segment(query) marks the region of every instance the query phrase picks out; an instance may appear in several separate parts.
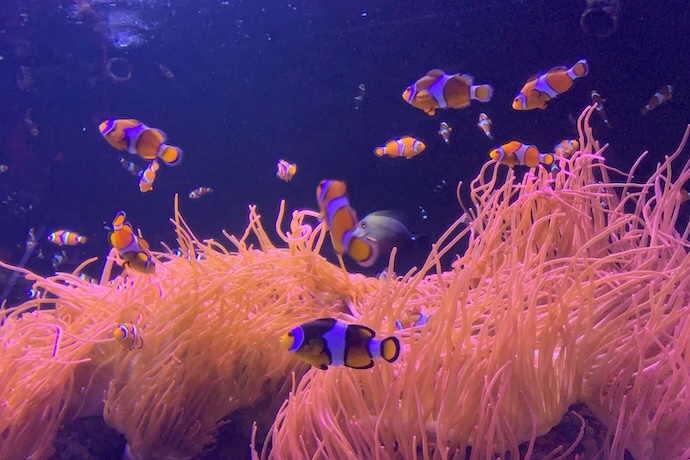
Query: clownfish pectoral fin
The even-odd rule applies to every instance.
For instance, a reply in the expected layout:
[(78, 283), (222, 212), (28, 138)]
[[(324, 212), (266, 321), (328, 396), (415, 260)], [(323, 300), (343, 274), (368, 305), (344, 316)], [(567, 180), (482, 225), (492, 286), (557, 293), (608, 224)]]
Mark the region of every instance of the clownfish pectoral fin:
[(416, 96), (417, 100), (423, 102), (431, 100), (432, 98), (431, 94), (426, 90), (422, 90), (418, 92)]
[(430, 108), (426, 113), (430, 116), (434, 116), (436, 112), (436, 109), (434, 108)]

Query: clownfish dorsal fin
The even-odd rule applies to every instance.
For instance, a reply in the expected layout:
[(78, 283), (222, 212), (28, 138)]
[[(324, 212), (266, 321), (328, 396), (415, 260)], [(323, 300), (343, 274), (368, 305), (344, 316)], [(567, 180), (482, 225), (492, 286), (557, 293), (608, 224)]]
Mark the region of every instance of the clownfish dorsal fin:
[(466, 85), (471, 86), (473, 85), (474, 81), (474, 77), (470, 75), (466, 74), (461, 74), (463, 75), (456, 75), (459, 79), (459, 80), (463, 81)]
[(161, 137), (161, 142), (165, 142), (167, 140), (167, 136), (162, 130), (153, 128), (151, 130), (156, 133)]
[(438, 78), (445, 74), (445, 73), (443, 70), (439, 69), (433, 69), (429, 71), (428, 71), (426, 75), (426, 76), (436, 78)]
[(526, 84), (528, 84), (534, 82), (539, 78), (539, 74), (533, 74), (527, 79)]
[(563, 66), (556, 66), (549, 70), (548, 73), (550, 73), (560, 71), (567, 71), (568, 69), (567, 67)]
[(372, 329), (366, 326), (361, 326), (360, 324), (361, 329), (360, 330), (361, 332), (365, 337), (372, 338), (376, 336), (376, 332)]

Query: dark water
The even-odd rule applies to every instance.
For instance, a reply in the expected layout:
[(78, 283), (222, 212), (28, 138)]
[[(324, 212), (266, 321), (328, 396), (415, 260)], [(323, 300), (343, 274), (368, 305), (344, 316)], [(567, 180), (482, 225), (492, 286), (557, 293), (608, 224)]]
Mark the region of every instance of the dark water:
[[(516, 138), (545, 150), (576, 133), (568, 117), (577, 117), (595, 88), (603, 94), (613, 130), (595, 120), (596, 136), (612, 145), (607, 155), (611, 165), (628, 169), (641, 151), (651, 151), (642, 175), (675, 148), (690, 117), (690, 21), (687, 0), (623, 3), (618, 31), (606, 40), (585, 35), (578, 23), (585, 1), (318, 1), (120, 1), (74, 0), (33, 2), (12, 0), (0, 7), (0, 163), (11, 167), (0, 179), (0, 194), (13, 200), (0, 206), (0, 260), (19, 263), (29, 227), (74, 230), (90, 238), (88, 244), (66, 250), (70, 261), (59, 269), (70, 270), (85, 257), (104, 256), (109, 248), (105, 226), (121, 208), (157, 250), (161, 239), (174, 247), (174, 233), (170, 224), (174, 193), (180, 193), (182, 212), (199, 237), (222, 239), (221, 228), (236, 234), (245, 228), (248, 203), (257, 204), (267, 227), (272, 229), (280, 198), (287, 200), (288, 209), (315, 208), (315, 184), (327, 177), (347, 180), (351, 202), (361, 216), (379, 209), (394, 209), (406, 215), (410, 229), (432, 241), (459, 216), (454, 184), (474, 178), (492, 147)], [(120, 167), (118, 152), (103, 140), (96, 127), (105, 118), (136, 118), (167, 133), (169, 142), (185, 151), (183, 165), (159, 170), (154, 192), (140, 194), (136, 180)], [(401, 100), (403, 88), (436, 66), (449, 73), (468, 73), (497, 88), (493, 101), (463, 110), (445, 110), (431, 118)], [(571, 66), (580, 58), (588, 58), (592, 72), (545, 111), (514, 112), (510, 102), (530, 76), (559, 65)], [(379, 159), (372, 150), (386, 140), (408, 133), (425, 141), (428, 149), (413, 160)], [(134, 69), (130, 81), (115, 84), (104, 75), (104, 63), (112, 57), (125, 57)], [(665, 83), (675, 86), (674, 100), (641, 118), (638, 110)], [(39, 245), (47, 259), (30, 258), (26, 266), (45, 275), (53, 270), (48, 259), (58, 249), (43, 240)], [(275, 179), (275, 163), (281, 157), (297, 163), (300, 170), (288, 184)], [(399, 271), (421, 263), (429, 247), (420, 244), (403, 252)], [(491, 116), (496, 143), (489, 141), (475, 125), (482, 110)], [(214, 193), (195, 202), (186, 198), (189, 191), (201, 185), (214, 187)], [(437, 134), (440, 121), (447, 121), (454, 129), (451, 145), (446, 146)], [(22, 90), (16, 82), (20, 65), (30, 70), (34, 82)], [(40, 134), (34, 138), (23, 118), (29, 107)], [(26, 283), (19, 283), (10, 296), (11, 303), (25, 299)], [(353, 109), (359, 83), (368, 89), (361, 109)], [(174, 73), (172, 80), (165, 77), (157, 64), (166, 64)], [(366, 273), (380, 271), (383, 260)], [(420, 205), (429, 217), (422, 220)]]

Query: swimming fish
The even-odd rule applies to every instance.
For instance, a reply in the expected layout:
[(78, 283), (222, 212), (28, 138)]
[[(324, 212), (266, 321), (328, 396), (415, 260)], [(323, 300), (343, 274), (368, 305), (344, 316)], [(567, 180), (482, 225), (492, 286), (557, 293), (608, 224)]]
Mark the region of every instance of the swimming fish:
[(135, 325), (131, 323), (124, 323), (126, 324), (121, 324), (116, 327), (113, 332), (113, 336), (115, 340), (131, 351), (135, 349), (141, 349), (144, 345), (144, 341)]
[(673, 95), (673, 89), (672, 85), (664, 85), (653, 95), (649, 102), (645, 106), (641, 108), (641, 115), (644, 115), (648, 112), (655, 109), (655, 108), (664, 103), (671, 100)]
[(124, 211), (119, 211), (116, 215), (112, 223), (113, 230), (109, 235), (110, 244), (117, 250), (119, 254), (124, 260), (124, 268), (131, 269), (143, 273), (153, 273), (156, 269), (149, 249), (149, 245), (145, 239), (141, 236), (141, 232), (136, 236), (130, 223), (125, 221), (126, 215)]
[(449, 75), (439, 69), (433, 69), (414, 83), (406, 88), (401, 97), (411, 105), (422, 110), (432, 117), (438, 108), (454, 108), (459, 109), (468, 107), (473, 99), (482, 102), (489, 102), (493, 96), (494, 88), (488, 84), (474, 85), (474, 78), (466, 74)]
[(350, 234), (352, 230), (357, 224), (357, 218), (356, 213), (350, 205), (347, 193), (347, 185), (342, 181), (325, 179), (318, 184), (316, 191), (317, 202), (320, 210), (320, 219), (325, 221), (327, 230), (329, 231), (334, 250), (338, 255), (342, 255), (348, 248), (348, 244), (342, 244), (346, 233)]
[(8, 171), (9, 169), (8, 165), (0, 164), (0, 173), (4, 173)]
[(210, 187), (198, 187), (189, 193), (189, 198), (192, 199), (198, 199), (205, 195), (213, 192), (213, 189)]
[(374, 151), (375, 154), (380, 157), (387, 155), (392, 158), (403, 157), (410, 159), (422, 152), (427, 146), (421, 141), (410, 136), (404, 136), (397, 139), (392, 139), (388, 141), (382, 146), (377, 147)]
[(512, 104), (513, 109), (520, 110), (546, 109), (550, 100), (566, 92), (572, 88), (575, 80), (588, 75), (589, 71), (588, 63), (586, 59), (581, 59), (574, 66), (569, 69), (565, 67), (556, 67), (543, 74), (530, 78), (515, 98)]
[(401, 330), (416, 327), (420, 327), (427, 324), (432, 315), (419, 312), (409, 312), (406, 314), (406, 318), (396, 321), (395, 325), (398, 330)]
[(157, 63), (158, 66), (160, 71), (163, 76), (169, 79), (173, 79), (175, 75), (174, 74), (169, 67), (163, 64), (159, 63)]
[(552, 153), (540, 153), (536, 146), (524, 144), (518, 141), (513, 141), (504, 144), (500, 147), (491, 151), (489, 155), (493, 160), (511, 167), (518, 165), (525, 165), (531, 167), (537, 166), (541, 164), (549, 165), (553, 163), (555, 159)]
[(278, 161), (277, 168), (276, 177), (286, 182), (290, 181), (293, 177), (297, 170), (297, 165), (281, 159)]
[(134, 163), (126, 160), (125, 159), (120, 157), (119, 160), (122, 167), (131, 174), (135, 176), (140, 177), (139, 176), (143, 169)]
[(481, 129), (487, 137), (493, 140), (493, 136), (491, 132), (492, 120), (484, 113), (480, 113), (477, 126)]
[(358, 87), (358, 92), (357, 96), (354, 97), (355, 103), (355, 107), (354, 105), (355, 110), (359, 110), (363, 103), (366, 92), (366, 88), (364, 83), (361, 83)]
[(446, 144), (449, 144), (450, 140), (450, 134), (452, 130), (452, 129), (444, 120), (440, 125), (440, 129), (438, 133), (443, 139)]
[(401, 221), (397, 214), (391, 211), (376, 211), (367, 215), (358, 222), (356, 227), (350, 233), (345, 235), (344, 240), (351, 240), (348, 254), (361, 266), (367, 267), (373, 265), (379, 255), (389, 253), (395, 245), (399, 247), (416, 240), (416, 238)]
[(157, 171), (160, 167), (158, 162), (155, 160), (148, 164), (146, 169), (142, 171), (140, 175), (139, 188), (142, 193), (150, 191), (153, 189), (153, 184), (155, 180)]
[(355, 369), (368, 369), (374, 367), (374, 359), (381, 358), (391, 363), (397, 360), (400, 354), (400, 344), (397, 338), (393, 336), (382, 339), (375, 339), (376, 332), (368, 327), (350, 323), (332, 318), (320, 318), (292, 329), (280, 338), (281, 346), (302, 360), (322, 370), (327, 370), (329, 366), (345, 366)]
[(591, 93), (591, 99), (592, 103), (596, 103), (597, 105), (596, 110), (604, 123), (610, 128), (611, 126), (610, 122), (608, 118), (604, 107), (604, 103), (607, 99), (603, 99), (598, 91), (594, 90)]
[(135, 154), (149, 161), (159, 158), (168, 165), (175, 166), (181, 162), (183, 153), (180, 148), (166, 144), (166, 135), (160, 130), (151, 128), (136, 120), (132, 119), (110, 119), (103, 122), (99, 125), (99, 129), (104, 138), (114, 147), (120, 150)]
[(56, 269), (67, 261), (67, 254), (65, 250), (62, 250), (52, 255), (51, 259), (51, 263), (52, 267), (56, 270)]
[(86, 243), (87, 237), (78, 234), (67, 230), (57, 230), (57, 231), (50, 233), (47, 238), (49, 242), (53, 243), (59, 246), (67, 245), (70, 246), (74, 246)]
[(579, 149), (580, 145), (578, 140), (572, 139), (564, 139), (558, 144), (554, 145), (554, 155), (565, 158), (569, 158)]

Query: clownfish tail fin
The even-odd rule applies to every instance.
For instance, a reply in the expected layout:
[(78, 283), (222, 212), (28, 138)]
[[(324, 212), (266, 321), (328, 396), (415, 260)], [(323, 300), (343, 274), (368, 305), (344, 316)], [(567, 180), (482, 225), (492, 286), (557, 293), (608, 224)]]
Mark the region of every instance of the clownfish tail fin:
[(175, 166), (179, 165), (182, 160), (183, 152), (180, 148), (173, 146), (165, 144), (161, 144), (158, 150), (157, 155), (163, 162), (170, 166)]
[(388, 362), (393, 362), (397, 360), (400, 354), (400, 345), (399, 341), (396, 337), (392, 336), (381, 341), (380, 346), (380, 353), (382, 358)]
[(540, 159), (541, 163), (545, 164), (546, 165), (550, 165), (554, 163), (555, 159), (554, 155), (550, 153), (546, 153), (539, 156), (541, 157)]
[(470, 87), (470, 98), (482, 102), (489, 102), (493, 96), (494, 90), (493, 86), (486, 84), (481, 85), (475, 85)]
[(569, 68), (569, 73), (573, 74), (573, 79), (583, 77), (589, 75), (589, 65), (587, 59), (580, 59), (570, 70)]

